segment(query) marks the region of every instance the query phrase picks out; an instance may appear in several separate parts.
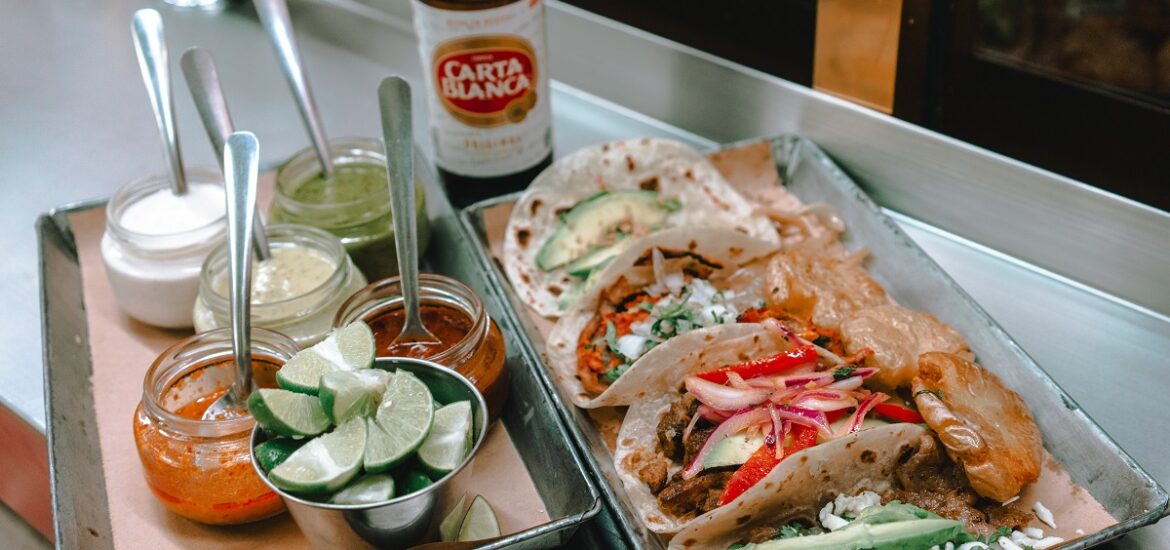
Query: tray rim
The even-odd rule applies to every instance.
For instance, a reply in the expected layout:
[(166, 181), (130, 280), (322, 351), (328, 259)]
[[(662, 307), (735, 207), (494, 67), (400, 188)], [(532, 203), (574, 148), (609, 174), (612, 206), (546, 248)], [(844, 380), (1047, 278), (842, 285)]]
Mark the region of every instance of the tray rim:
[[(89, 451), (100, 459), (93, 461), (80, 461), (89, 468), (70, 469), (70, 477), (80, 471), (98, 485), (87, 485), (84, 491), (98, 491), (89, 498), (102, 500), (99, 506), (84, 506), (91, 513), (97, 512), (97, 523), (83, 527), (76, 521), (62, 522), (63, 490), (72, 483), (64, 482), (58, 465), (63, 456), (70, 456), (68, 449), (58, 449), (63, 443), (58, 436), (60, 431), (68, 431), (53, 414), (55, 408), (54, 387), (63, 383), (57, 380), (66, 370), (83, 369), (86, 375), (80, 381), (87, 390), (83, 400), (78, 400), (81, 418), (95, 418), (91, 378), (93, 365), (89, 345), (89, 325), (82, 313), (84, 306), (84, 291), (79, 284), (75, 289), (81, 299), (79, 308), (67, 308), (59, 314), (72, 313), (70, 320), (78, 322), (79, 330), (74, 342), (86, 353), (69, 356), (68, 364), (53, 358), (58, 349), (55, 336), (60, 318), (53, 312), (61, 308), (59, 299), (45, 289), (51, 278), (48, 273), (51, 262), (45, 258), (50, 246), (66, 257), (64, 261), (81, 283), (79, 256), (68, 216), (106, 206), (109, 198), (94, 198), (61, 205), (39, 215), (36, 222), (43, 345), (42, 350), (46, 415), (45, 427), (48, 452), (55, 547), (115, 548), (105, 485), (106, 479), (100, 462), (101, 450), (97, 431), (81, 429)], [(580, 527), (601, 513), (604, 503), (596, 484), (587, 473), (573, 441), (566, 436), (567, 450), (593, 503), (586, 508), (512, 534), (480, 547), (485, 550), (501, 549), (524, 544), (543, 547), (555, 541), (542, 539), (560, 534), (567, 540)], [(566, 433), (560, 415), (555, 413), (552, 417), (561, 433)], [(456, 229), (462, 233), (463, 227), (455, 222)], [(523, 333), (517, 333), (516, 338), (524, 338)], [(538, 384), (543, 389), (543, 382), (538, 380)], [(536, 369), (525, 365), (521, 368)]]
[[(1155, 504), (1144, 513), (1117, 520), (1113, 525), (1060, 546), (1065, 549), (1089, 548), (1117, 538), (1133, 530), (1156, 523), (1161, 518), (1170, 516), (1170, 494), (1076, 403), (1074, 399), (931, 257), (907, 235), (879, 205), (814, 142), (797, 134), (785, 133), (776, 136), (750, 138), (719, 145), (715, 152), (767, 141), (776, 159), (776, 168), (783, 177), (786, 167), (775, 153), (785, 148), (804, 147), (813, 158), (834, 177), (849, 183), (863, 207), (881, 218), (892, 232), (890, 236), (930, 263), (980, 320), (985, 323), (1041, 380), (1048, 390), (1053, 392), (1120, 460), (1131, 471), (1150, 489), (1150, 498)], [(482, 211), (493, 206), (516, 201), (524, 193), (520, 191), (478, 202), (462, 210), (460, 219), (469, 235), (474, 237), (477, 255), (486, 266), (487, 276), (505, 298), (515, 326), (522, 330), (526, 350), (539, 364), (544, 365), (542, 350), (538, 350), (521, 317), (527, 311), (517, 311), (516, 296), (506, 276), (492, 258), (482, 231)], [(582, 427), (574, 417), (580, 410), (560, 397), (559, 391), (546, 366), (539, 376), (552, 396), (565, 422), (599, 480), (600, 490), (623, 530), (623, 535), (637, 542), (639, 519), (626, 516), (613, 487), (602, 481), (604, 477)]]

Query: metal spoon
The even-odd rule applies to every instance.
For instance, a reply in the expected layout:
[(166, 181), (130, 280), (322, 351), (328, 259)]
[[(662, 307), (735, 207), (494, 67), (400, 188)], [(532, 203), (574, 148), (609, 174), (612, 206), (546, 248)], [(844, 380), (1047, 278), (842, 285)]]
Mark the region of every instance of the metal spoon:
[[(192, 47), (185, 52), (181, 59), (181, 67), (196, 106), (222, 171), (224, 167), (223, 153), (227, 138), (234, 132), (234, 127), (214, 61), (209, 53), (197, 47)], [(253, 243), (257, 259), (263, 262), (272, 256), (261, 216), (256, 215), (255, 220)]]
[(378, 91), (388, 172), (392, 214), (395, 233), (395, 241), (405, 313), (403, 329), (390, 345), (404, 343), (430, 344), (440, 342), (422, 323), (419, 311), (418, 266), (413, 167), (411, 92), (409, 84), (401, 77), (391, 76), (382, 80)]
[(215, 420), (233, 416), (245, 406), (245, 401), (251, 389), (252, 377), (250, 330), (251, 257), (252, 247), (247, 244), (251, 241), (254, 224), (258, 170), (258, 143), (254, 134), (247, 132), (235, 132), (228, 138), (224, 151), (225, 175), (227, 196), (229, 273), (229, 294), (231, 313), (232, 347), (236, 371), (232, 386), (203, 413), (203, 420)]
[(172, 189), (177, 196), (187, 193), (187, 183), (183, 169), (178, 137), (173, 114), (174, 109), (170, 86), (170, 76), (168, 64), (168, 52), (164, 37), (164, 30), (161, 17), (155, 9), (142, 9), (135, 12), (132, 21), (132, 33), (141, 73), (149, 95), (166, 157), (171, 178)]
[(333, 177), (334, 167), (312, 93), (303, 67), (285, 0), (253, 0), (260, 20), (276, 50), (285, 76), (294, 95), (322, 169), (323, 176), (327, 181)]

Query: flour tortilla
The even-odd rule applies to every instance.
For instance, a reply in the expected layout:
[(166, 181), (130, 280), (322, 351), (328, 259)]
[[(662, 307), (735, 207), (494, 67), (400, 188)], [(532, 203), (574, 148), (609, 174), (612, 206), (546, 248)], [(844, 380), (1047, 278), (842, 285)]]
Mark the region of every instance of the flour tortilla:
[(654, 358), (663, 354), (677, 352), (671, 344), (690, 333), (677, 336), (654, 348), (641, 357), (603, 393), (595, 398), (586, 390), (577, 376), (577, 345), (580, 334), (597, 314), (597, 308), (605, 290), (631, 271), (640, 260), (650, 255), (655, 248), (662, 250), (686, 250), (723, 266), (713, 277), (730, 273), (739, 266), (776, 251), (776, 245), (768, 241), (759, 240), (730, 229), (713, 229), (675, 228), (662, 231), (634, 241), (627, 250), (617, 256), (596, 278), (597, 283), (560, 318), (549, 334), (547, 341), (547, 362), (560, 386), (566, 389), (577, 406), (585, 408), (630, 405), (634, 399), (625, 389), (648, 377), (661, 376), (654, 373), (661, 362)]
[[(630, 404), (617, 437), (617, 446), (614, 453), (615, 467), (631, 506), (650, 530), (660, 534), (693, 533), (692, 525), (703, 525), (704, 536), (722, 526), (735, 527), (744, 510), (771, 509), (774, 494), (780, 486), (788, 519), (815, 519), (819, 506), (839, 493), (866, 490), (883, 491), (889, 488), (891, 473), (901, 450), (920, 446), (919, 437), (928, 433), (918, 425), (897, 424), (873, 428), (826, 442), (786, 459), (763, 480), (730, 504), (690, 520), (679, 519), (663, 512), (649, 488), (638, 476), (639, 466), (646, 460), (659, 458), (657, 431), (658, 422), (674, 403), (681, 399), (685, 376), (707, 371), (791, 349), (791, 344), (775, 331), (759, 324), (742, 323), (710, 327), (683, 334), (652, 350), (643, 357), (648, 362), (636, 372), (632, 368), (608, 390), (613, 400)], [(872, 449), (878, 458), (868, 464), (854, 459), (867, 449)], [(718, 548), (723, 550), (743, 536), (737, 531), (736, 538)], [(669, 472), (668, 478), (684, 466), (676, 463)], [(773, 524), (768, 518), (751, 525)], [(822, 478), (827, 471), (832, 474), (829, 483)]]
[(729, 504), (711, 511), (693, 520), (672, 538), (669, 545), (669, 550), (725, 550), (742, 539), (753, 528), (767, 526), (774, 527), (798, 520), (807, 525), (816, 524), (819, 510), (839, 494), (852, 495), (869, 490), (880, 494), (892, 488), (893, 474), (900, 457), (917, 452), (931, 435), (920, 425), (901, 423), (868, 429), (823, 443), (788, 457), (759, 482)]
[(583, 200), (601, 191), (634, 190), (657, 187), (663, 200), (677, 200), (681, 207), (667, 216), (665, 227), (716, 227), (733, 229), (778, 245), (779, 237), (771, 222), (764, 216), (755, 214), (755, 207), (735, 190), (706, 158), (686, 145), (668, 140), (643, 138), (619, 141), (579, 150), (557, 161), (536, 178), (513, 208), (506, 230), (503, 248), (503, 266), (518, 296), (541, 316), (557, 318), (569, 304), (561, 305), (562, 296), (580, 282), (569, 276), (563, 267), (549, 272), (542, 271), (536, 264), (537, 253), (560, 225), (559, 215)]

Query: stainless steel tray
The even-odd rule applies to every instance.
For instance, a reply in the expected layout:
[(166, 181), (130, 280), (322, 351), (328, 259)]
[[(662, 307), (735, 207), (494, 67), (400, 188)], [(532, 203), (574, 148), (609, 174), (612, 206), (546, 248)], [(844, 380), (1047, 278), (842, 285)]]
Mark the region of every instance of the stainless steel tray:
[[(806, 203), (824, 202), (835, 206), (848, 227), (842, 239), (848, 248), (865, 247), (872, 253), (867, 270), (898, 302), (910, 308), (930, 312), (963, 334), (982, 363), (1023, 395), (1045, 437), (1046, 448), (1062, 464), (1074, 482), (1085, 488), (1119, 523), (1061, 547), (1072, 549), (1091, 547), (1158, 520), (1167, 514), (1168, 494), (1107, 435), (932, 259), (925, 254), (873, 201), (812, 142), (797, 136), (786, 135), (769, 139), (782, 183)], [(545, 368), (537, 374), (549, 389), (574, 438), (584, 450), (587, 464), (602, 481), (600, 488), (623, 536), (638, 547), (662, 548), (661, 541), (642, 525), (630, 508), (613, 467), (612, 456), (587, 414), (573, 405), (567, 392), (555, 385)], [(481, 202), (462, 211), (461, 220), (473, 239), (482, 270), (490, 274), (496, 293), (510, 301), (509, 322), (525, 329), (524, 351), (530, 364), (541, 365), (545, 342), (532, 323), (526, 305), (519, 300), (498, 263), (490, 255), (482, 214), (486, 208), (515, 201), (518, 194)]]
[[(92, 425), (94, 410), (91, 362), (78, 256), (68, 218), (69, 213), (105, 206), (102, 200), (64, 206), (39, 217), (37, 227), (40, 254), (48, 437), (56, 542), (59, 548), (114, 548), (97, 432)], [(429, 182), (428, 200), (441, 202), (433, 210), (441, 213), (432, 223), (432, 243), (424, 262), (436, 271), (457, 277), (483, 293), (490, 315), (498, 321), (507, 339), (507, 364), (511, 377), (510, 397), (501, 418), (534, 483), (551, 520), (481, 548), (547, 549), (568, 544), (575, 548), (606, 548), (614, 537), (603, 528), (578, 528), (603, 511), (602, 499), (541, 380), (536, 375), (544, 370), (530, 360), (515, 325), (507, 319), (501, 298), (479, 268), (457, 219), (433, 182)]]

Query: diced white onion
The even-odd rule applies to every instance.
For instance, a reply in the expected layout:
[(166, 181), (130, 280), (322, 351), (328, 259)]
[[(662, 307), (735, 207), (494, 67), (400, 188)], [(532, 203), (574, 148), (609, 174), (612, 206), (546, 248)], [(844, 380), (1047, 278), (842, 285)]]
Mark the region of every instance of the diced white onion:
[(673, 295), (679, 295), (682, 291), (685, 285), (685, 280), (684, 275), (680, 272), (675, 272), (664, 275), (663, 282), (669, 292)]
[(1022, 550), (1024, 549), (1006, 537), (1001, 537), (995, 542), (1004, 550)]
[(617, 343), (618, 350), (622, 355), (631, 360), (635, 360), (642, 355), (645, 345), (648, 340), (646, 336), (634, 334), (629, 334), (618, 338)]
[(989, 546), (983, 543), (976, 541), (965, 543), (959, 546), (957, 550), (985, 550), (989, 548)]
[(1033, 503), (1033, 510), (1038, 519), (1053, 529), (1057, 528), (1052, 512), (1039, 501)]
[(832, 513), (834, 506), (834, 502), (829, 502), (821, 509), (818, 515), (818, 518), (824, 528), (830, 531), (835, 531), (848, 525), (849, 522), (840, 517), (837, 516)]
[(1025, 535), (1031, 538), (1038, 540), (1044, 538), (1044, 532), (1040, 529), (1032, 527), (1027, 527), (1022, 530)]

